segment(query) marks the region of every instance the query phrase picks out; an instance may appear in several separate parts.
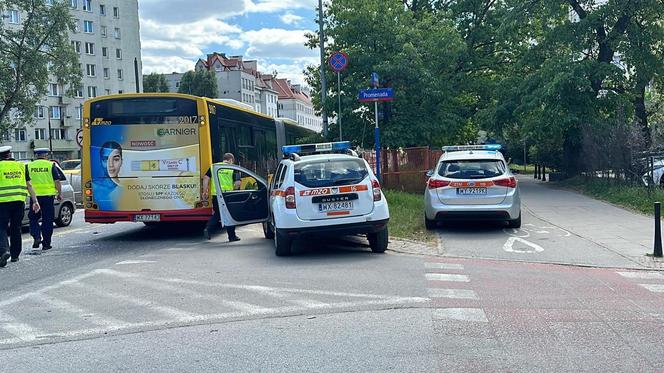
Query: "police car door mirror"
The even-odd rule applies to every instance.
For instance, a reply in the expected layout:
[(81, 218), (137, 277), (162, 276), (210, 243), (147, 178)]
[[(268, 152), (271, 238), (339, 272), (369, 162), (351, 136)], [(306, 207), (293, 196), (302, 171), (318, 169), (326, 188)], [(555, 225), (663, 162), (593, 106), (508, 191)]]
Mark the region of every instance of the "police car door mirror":
[(426, 176), (428, 177), (432, 177), (433, 175), (433, 170), (429, 170), (426, 172)]

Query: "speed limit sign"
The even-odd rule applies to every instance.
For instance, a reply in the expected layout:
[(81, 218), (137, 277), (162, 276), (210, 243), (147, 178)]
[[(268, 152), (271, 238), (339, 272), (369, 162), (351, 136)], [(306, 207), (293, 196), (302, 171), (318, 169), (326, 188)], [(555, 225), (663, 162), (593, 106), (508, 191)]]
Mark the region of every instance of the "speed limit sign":
[(76, 140), (80, 148), (81, 146), (82, 148), (83, 138), (83, 134), (82, 129), (78, 129), (77, 132), (76, 136)]

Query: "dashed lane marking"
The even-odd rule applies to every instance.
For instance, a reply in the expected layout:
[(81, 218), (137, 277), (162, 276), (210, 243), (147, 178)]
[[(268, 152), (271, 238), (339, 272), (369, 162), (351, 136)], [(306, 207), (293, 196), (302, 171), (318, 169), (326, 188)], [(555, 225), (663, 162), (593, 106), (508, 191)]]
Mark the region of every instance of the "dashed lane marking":
[(483, 310), (478, 308), (442, 308), (438, 309), (433, 309), (433, 318), (436, 320), (455, 320), (459, 321), (482, 322), (486, 323), (488, 320)]
[(430, 273), (426, 273), (426, 279), (432, 281), (438, 281), (461, 282), (470, 282), (469, 277), (465, 275), (453, 274)]
[(635, 279), (664, 279), (664, 274), (656, 272), (616, 272), (621, 276), (622, 276), (626, 278)]
[(442, 263), (434, 262), (425, 262), (424, 264), (426, 269), (432, 269), (453, 270), (462, 270), (464, 269), (463, 265), (459, 264)]
[(660, 284), (639, 284), (639, 285), (652, 292), (660, 293), (664, 293), (664, 285)]
[(439, 298), (462, 299), (470, 299), (475, 300), (479, 299), (477, 295), (473, 290), (461, 289), (451, 289), (433, 288), (429, 288), (428, 291), (430, 298)]

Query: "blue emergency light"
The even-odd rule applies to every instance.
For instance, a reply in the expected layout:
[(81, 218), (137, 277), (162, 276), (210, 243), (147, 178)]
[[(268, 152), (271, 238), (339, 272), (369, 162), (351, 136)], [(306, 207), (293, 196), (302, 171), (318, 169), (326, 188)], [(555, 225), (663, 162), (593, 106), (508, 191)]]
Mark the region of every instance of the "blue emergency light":
[(469, 145), (449, 146), (445, 146), (441, 149), (446, 152), (465, 151), (481, 150), (492, 151), (498, 151), (502, 149), (502, 145), (498, 144), (488, 144), (486, 145)]
[(332, 152), (339, 151), (344, 151), (350, 149), (351, 145), (349, 141), (344, 141), (340, 142), (334, 142), (313, 144), (293, 145), (282, 146), (282, 152), (286, 155), (295, 153), (299, 154), (316, 153)]

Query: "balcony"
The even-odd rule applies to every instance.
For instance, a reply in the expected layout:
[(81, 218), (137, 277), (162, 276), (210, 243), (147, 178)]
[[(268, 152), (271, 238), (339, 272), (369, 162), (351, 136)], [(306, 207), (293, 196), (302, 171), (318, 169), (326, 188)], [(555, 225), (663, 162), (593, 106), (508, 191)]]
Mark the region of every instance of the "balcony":
[[(79, 147), (75, 140), (61, 140), (53, 139), (52, 141), (53, 151), (75, 151), (79, 150)], [(49, 148), (49, 140), (32, 140), (32, 144), (31, 148)]]

